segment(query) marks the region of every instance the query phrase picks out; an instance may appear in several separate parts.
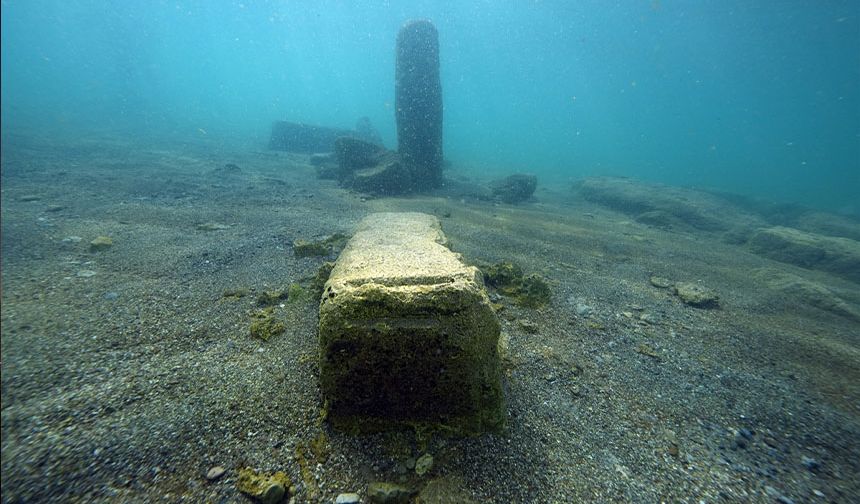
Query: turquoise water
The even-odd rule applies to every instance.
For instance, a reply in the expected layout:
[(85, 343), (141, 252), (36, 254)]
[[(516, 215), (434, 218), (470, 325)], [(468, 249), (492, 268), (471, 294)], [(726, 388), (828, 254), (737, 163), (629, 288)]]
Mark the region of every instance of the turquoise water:
[(104, 133), (159, 139), (221, 138), (265, 147), (271, 122), (277, 118), (350, 128), (359, 116), (368, 116), (392, 149), (396, 144), (393, 106), (394, 40), (402, 21), (419, 16), (431, 18), (439, 29), (445, 109), (445, 153), (457, 169), (478, 168), (488, 174), (527, 171), (538, 174), (545, 185), (557, 185), (592, 174), (624, 175), (666, 183), (713, 188), (860, 215), (860, 170), (860, 1), (579, 1), (387, 2), (67, 1), (3, 1), (2, 8), (2, 134), (41, 134), (67, 138)]

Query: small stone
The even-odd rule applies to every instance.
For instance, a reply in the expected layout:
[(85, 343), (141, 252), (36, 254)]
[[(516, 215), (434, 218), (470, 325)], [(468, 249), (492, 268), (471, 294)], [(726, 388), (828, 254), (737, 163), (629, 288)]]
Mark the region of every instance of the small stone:
[(434, 461), (432, 456), (428, 452), (417, 459), (415, 466), (415, 471), (420, 477), (426, 474), (432, 469)]
[(24, 195), (19, 198), (21, 202), (28, 202), (37, 201), (41, 199), (41, 197), (37, 195), (34, 195), (30, 194), (28, 195)]
[(576, 304), (574, 308), (577, 314), (582, 317), (586, 317), (590, 316), (593, 312), (593, 308), (581, 302)]
[(88, 278), (96, 275), (97, 273), (95, 271), (91, 270), (78, 270), (76, 274), (77, 277), (86, 278)]
[(336, 498), (336, 504), (356, 504), (360, 502), (360, 496), (356, 493), (340, 493)]
[(239, 476), (236, 484), (238, 490), (259, 500), (264, 504), (276, 504), (282, 501), (293, 483), (285, 473), (279, 471), (273, 474), (261, 473), (247, 467), (239, 470)]
[(537, 334), (539, 331), (539, 326), (532, 321), (528, 320), (520, 319), (522, 320), (518, 320), (518, 324), (526, 333), (531, 334)]
[(385, 482), (371, 482), (367, 488), (367, 497), (370, 502), (380, 504), (399, 504), (408, 502), (413, 492), (402, 486), (393, 483)]
[(226, 471), (224, 467), (218, 466), (214, 466), (208, 470), (206, 475), (206, 479), (210, 481), (214, 481), (218, 479), (224, 475)]
[(65, 209), (65, 206), (59, 205), (49, 205), (46, 209), (47, 212), (57, 212), (61, 211)]
[(749, 439), (738, 432), (733, 439), (732, 449), (746, 449), (749, 443)]
[(110, 291), (112, 292), (106, 292), (102, 297), (106, 300), (112, 301), (118, 299), (119, 295), (117, 292), (116, 292)]
[(218, 223), (210, 222), (205, 223), (197, 224), (196, 229), (202, 231), (217, 231), (229, 229), (228, 225)]
[(667, 452), (673, 457), (677, 457), (676, 458), (679, 456), (679, 449), (677, 445), (671, 442), (667, 448)]
[(670, 280), (663, 277), (656, 276), (652, 276), (648, 279), (652, 285), (658, 288), (668, 288), (672, 286), (672, 282)]
[(113, 243), (111, 238), (107, 236), (99, 236), (90, 242), (90, 252), (104, 251), (112, 247)]
[(816, 460), (807, 456), (803, 456), (801, 460), (803, 465), (810, 471), (815, 472), (820, 468), (820, 463)]
[(649, 357), (659, 360), (660, 356), (655, 349), (646, 343), (642, 343), (636, 347), (636, 352)]
[(79, 236), (70, 236), (65, 238), (61, 241), (64, 243), (79, 243), (83, 239)]
[(780, 495), (780, 496), (776, 498), (776, 502), (780, 504), (794, 504), (794, 501), (788, 497), (783, 495)]
[(826, 497), (824, 496), (826, 495), (822, 492), (816, 489), (815, 489), (811, 492), (816, 496), (822, 498)]
[(708, 308), (717, 307), (719, 297), (711, 290), (698, 284), (686, 282), (677, 282), (674, 287), (674, 292), (684, 303), (697, 308)]

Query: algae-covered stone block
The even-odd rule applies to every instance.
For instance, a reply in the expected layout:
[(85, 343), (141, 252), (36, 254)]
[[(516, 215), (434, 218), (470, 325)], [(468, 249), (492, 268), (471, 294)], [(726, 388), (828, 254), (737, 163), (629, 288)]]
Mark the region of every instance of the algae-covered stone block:
[(328, 405), (328, 418), (335, 427), (353, 431), (371, 431), (407, 425), (436, 428), (449, 428), (462, 434), (498, 430), (505, 424), (500, 364), (497, 347), (500, 327), (484, 288), (481, 274), (476, 268), (464, 265), (459, 256), (445, 246), (446, 240), (435, 217), (419, 213), (378, 213), (365, 218), (337, 261), (325, 286), (320, 305), (320, 371), (321, 387)]

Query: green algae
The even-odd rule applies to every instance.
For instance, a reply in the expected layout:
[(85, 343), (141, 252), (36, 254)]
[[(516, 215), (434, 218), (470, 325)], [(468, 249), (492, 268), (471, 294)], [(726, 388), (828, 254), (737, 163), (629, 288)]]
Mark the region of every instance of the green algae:
[(550, 302), (552, 294), (550, 286), (544, 278), (536, 274), (525, 275), (521, 267), (515, 263), (504, 261), (492, 265), (488, 265), (481, 268), (486, 283), (497, 290), (501, 294), (512, 299), (516, 303), (527, 308), (538, 308)]
[(276, 318), (272, 307), (269, 307), (255, 311), (251, 315), (252, 321), (250, 325), (250, 336), (258, 338), (267, 341), (273, 336), (283, 333), (286, 329), (285, 324)]
[(305, 302), (309, 300), (310, 296), (307, 290), (297, 283), (291, 283), (287, 291), (287, 299), (289, 303), (296, 303)]
[(272, 290), (268, 291), (264, 291), (258, 295), (256, 301), (259, 306), (272, 306), (277, 304), (281, 301), (287, 299), (289, 295), (289, 292), (285, 290)]
[(250, 293), (248, 289), (244, 288), (231, 288), (229, 289), (225, 289), (222, 293), (222, 298), (227, 299), (233, 300), (242, 298), (246, 296)]
[(99, 236), (90, 242), (90, 252), (97, 252), (106, 250), (112, 247), (113, 243), (112, 238), (105, 236)]
[(320, 492), (312, 469), (307, 456), (308, 448), (303, 444), (301, 443), (296, 446), (294, 454), (296, 461), (299, 465), (300, 471), (305, 488), (308, 500), (312, 502), (316, 501), (319, 497)]
[(258, 500), (264, 504), (276, 504), (283, 501), (292, 491), (292, 482), (288, 475), (281, 471), (273, 473), (265, 473), (256, 471), (248, 467), (244, 467), (239, 470), (239, 474), (236, 486), (239, 491), (252, 497)]
[(335, 263), (326, 261), (318, 269), (316, 275), (311, 280), (309, 288), (313, 297), (317, 300), (321, 299), (325, 286), (325, 284), (329, 277), (334, 267)]
[(293, 244), (293, 251), (295, 256), (301, 258), (307, 257), (326, 256), (330, 255), (334, 250), (342, 248), (348, 240), (348, 236), (340, 233), (336, 233), (326, 239), (320, 240), (310, 241), (302, 239), (297, 239)]

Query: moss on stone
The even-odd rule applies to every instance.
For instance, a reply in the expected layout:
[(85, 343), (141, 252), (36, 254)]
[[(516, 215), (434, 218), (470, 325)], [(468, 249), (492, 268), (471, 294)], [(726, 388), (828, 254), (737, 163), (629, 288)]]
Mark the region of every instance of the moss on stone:
[(311, 281), (309, 288), (314, 299), (319, 300), (324, 290), (326, 281), (327, 281), (335, 264), (334, 262), (330, 262), (326, 261), (320, 266), (316, 274)]
[(321, 431), (320, 434), (309, 443), (310, 450), (314, 457), (317, 463), (323, 464), (328, 460), (331, 450), (329, 439), (325, 431)]
[(107, 236), (99, 236), (90, 242), (90, 251), (93, 252), (103, 251), (108, 249), (112, 247), (113, 243), (111, 238)]
[(276, 504), (283, 501), (292, 491), (292, 482), (288, 475), (280, 471), (273, 473), (265, 473), (256, 471), (250, 467), (240, 468), (238, 479), (236, 485), (238, 490), (258, 500), (264, 504)]
[(686, 304), (699, 308), (717, 308), (719, 304), (719, 298), (717, 294), (711, 290), (698, 284), (689, 282), (679, 282), (674, 285), (674, 293)]
[(481, 269), (486, 283), (495, 288), (501, 294), (511, 298), (519, 305), (531, 308), (537, 308), (546, 304), (550, 301), (552, 292), (550, 287), (544, 278), (536, 274), (525, 275), (521, 267), (514, 263), (507, 261), (484, 266)]
[(298, 258), (320, 256), (328, 256), (331, 252), (331, 248), (322, 241), (307, 241), (302, 239), (298, 239), (293, 244), (294, 255)]
[(523, 278), (522, 282), (514, 298), (517, 303), (523, 306), (534, 308), (542, 306), (550, 302), (551, 296), (551, 290), (547, 282), (540, 275), (534, 274), (530, 274)]
[(312, 502), (316, 501), (319, 497), (319, 489), (316, 483), (316, 479), (309, 463), (307, 453), (307, 449), (305, 445), (301, 443), (295, 447), (295, 459), (299, 466), (308, 500)]
[(244, 288), (232, 288), (228, 289), (225, 289), (222, 294), (222, 298), (227, 299), (238, 299), (246, 296), (250, 293), (248, 289)]
[(274, 314), (274, 310), (271, 306), (251, 313), (252, 321), (250, 325), (250, 336), (258, 338), (267, 341), (273, 336), (283, 333), (286, 329), (285, 324), (277, 319)]
[(520, 284), (523, 278), (524, 274), (521, 267), (511, 262), (506, 261), (483, 267), (482, 271), (485, 280), (487, 284), (498, 289), (515, 287)]
[(287, 299), (289, 303), (298, 303), (307, 301), (309, 299), (309, 295), (307, 291), (300, 284), (296, 283), (291, 283), (287, 291)]
[(289, 294), (289, 290), (271, 290), (269, 291), (265, 291), (259, 294), (256, 301), (259, 306), (271, 306), (277, 304), (282, 300), (288, 299)]
[(345, 244), (349, 237), (340, 233), (336, 233), (326, 239), (311, 241), (300, 239), (296, 240), (293, 244), (293, 250), (296, 257), (304, 257), (327, 256), (331, 254), (334, 250), (342, 248)]

